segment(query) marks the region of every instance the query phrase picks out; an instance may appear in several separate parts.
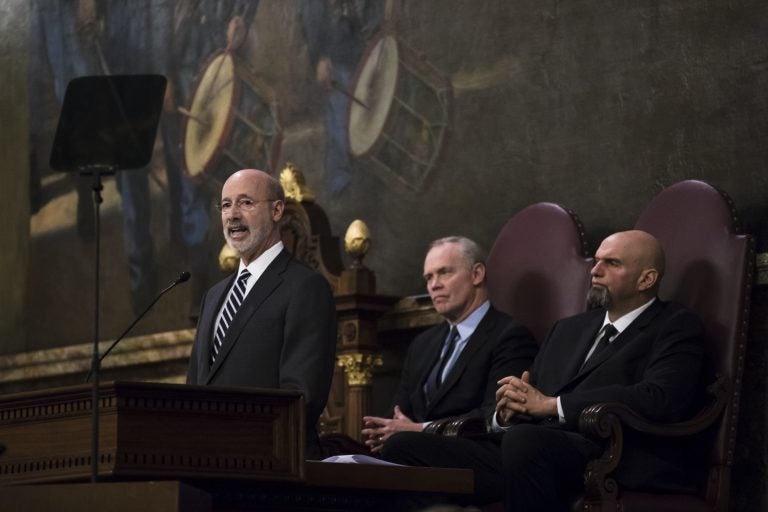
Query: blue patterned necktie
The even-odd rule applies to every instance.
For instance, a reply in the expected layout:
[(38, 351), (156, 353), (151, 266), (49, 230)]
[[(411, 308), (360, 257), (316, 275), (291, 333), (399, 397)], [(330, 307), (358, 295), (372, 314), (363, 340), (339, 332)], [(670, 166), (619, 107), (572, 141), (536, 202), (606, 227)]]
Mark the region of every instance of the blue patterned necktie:
[(455, 347), (459, 339), (458, 329), (454, 326), (451, 330), (445, 344), (446, 348), (442, 355), (433, 367), (427, 379), (425, 393), (427, 404), (431, 402), (442, 383), (442, 374), (455, 349)]
[(247, 282), (251, 274), (247, 269), (244, 269), (238, 277), (235, 284), (232, 288), (216, 328), (214, 335), (214, 340), (209, 364), (213, 365), (221, 347), (227, 331), (244, 298)]

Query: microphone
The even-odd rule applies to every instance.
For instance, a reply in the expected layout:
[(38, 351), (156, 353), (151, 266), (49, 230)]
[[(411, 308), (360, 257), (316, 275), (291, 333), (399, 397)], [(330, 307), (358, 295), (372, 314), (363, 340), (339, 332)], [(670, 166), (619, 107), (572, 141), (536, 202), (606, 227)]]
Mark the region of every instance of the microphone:
[[(161, 297), (176, 286), (189, 280), (191, 276), (190, 272), (184, 271), (171, 284), (161, 291), (147, 307), (144, 311), (140, 313), (122, 334), (115, 339), (115, 340), (103, 354), (99, 357), (98, 362), (101, 363), (104, 359), (113, 349), (148, 312), (158, 301)], [(86, 383), (89, 382), (94, 372), (94, 368), (91, 368), (85, 380)]]
[[(173, 283), (168, 289), (178, 284), (185, 282), (190, 279), (191, 275), (188, 271), (183, 271), (180, 275)], [(166, 291), (168, 290), (164, 290), (161, 294), (162, 295)]]

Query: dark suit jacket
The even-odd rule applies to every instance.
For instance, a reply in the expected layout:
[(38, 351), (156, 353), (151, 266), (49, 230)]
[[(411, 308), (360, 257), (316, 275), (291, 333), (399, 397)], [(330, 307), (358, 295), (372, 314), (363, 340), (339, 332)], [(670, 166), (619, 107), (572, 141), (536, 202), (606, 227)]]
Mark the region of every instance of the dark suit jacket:
[(336, 332), (335, 304), (330, 287), (325, 278), (294, 259), (287, 250), (283, 250), (269, 266), (250, 291), (236, 315), (226, 335), (214, 365), (209, 367), (214, 325), (219, 310), (235, 278), (235, 274), (213, 286), (203, 297), (197, 331), (186, 382), (193, 384), (255, 388), (272, 388), (298, 390), (304, 394), (306, 412), (308, 457), (319, 457), (317, 437), (315, 426), (328, 397), (334, 367)]
[[(645, 311), (601, 353), (592, 358), (581, 368), (583, 362), (604, 319), (605, 311), (600, 309), (565, 319), (556, 323), (545, 341), (533, 366), (532, 383), (546, 395), (560, 397), (566, 421), (565, 429), (576, 430), (581, 411), (592, 404), (604, 402), (622, 402), (649, 419), (665, 422), (675, 422), (690, 416), (696, 399), (701, 396), (701, 374), (704, 360), (702, 324), (696, 315), (680, 305), (657, 300)], [(679, 440), (672, 446), (665, 446), (661, 440), (648, 437), (630, 435), (625, 441), (625, 452), (617, 476), (624, 485), (635, 488), (662, 487), (668, 484), (674, 490), (676, 478), (684, 487), (684, 463)], [(556, 427), (557, 419), (548, 419)]]
[(432, 402), (427, 406), (422, 388), (440, 353), (442, 345), (449, 332), (449, 326), (447, 322), (435, 326), (421, 334), (411, 343), (403, 366), (400, 383), (394, 402), (408, 417), (417, 422), (425, 422), (452, 416), (482, 416), (488, 418), (495, 408), (495, 393), (498, 388), (497, 381), (507, 375), (519, 376), (530, 367), (538, 347), (530, 331), (507, 315), (491, 307), (478, 325)]

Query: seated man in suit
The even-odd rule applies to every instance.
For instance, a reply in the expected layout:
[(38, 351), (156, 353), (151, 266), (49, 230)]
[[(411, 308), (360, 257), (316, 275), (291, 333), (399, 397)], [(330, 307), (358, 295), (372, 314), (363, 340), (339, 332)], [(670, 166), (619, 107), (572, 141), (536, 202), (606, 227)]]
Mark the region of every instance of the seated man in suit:
[(432, 241), (424, 263), (424, 279), (435, 309), (446, 321), (431, 328), (420, 335), (410, 344), (403, 367), (399, 387), (396, 394), (393, 418), (365, 416), (363, 433), (366, 444), (374, 451), (379, 451), (382, 445), (393, 433), (401, 431), (421, 431), (432, 421), (452, 416), (479, 416), (489, 418), (494, 409), (497, 381), (507, 375), (520, 375), (530, 367), (538, 347), (530, 331), (507, 315), (494, 309), (489, 302), (485, 276), (484, 258), (478, 245), (468, 238), (455, 236)]
[(215, 285), (203, 297), (187, 378), (189, 384), (299, 390), (303, 393), (306, 407), (307, 458), (322, 458), (315, 426), (326, 403), (334, 367), (336, 332), (335, 303), (327, 280), (298, 261), (285, 249), (280, 237), (279, 223), (284, 211), (284, 190), (276, 179), (259, 170), (248, 169), (235, 172), (223, 185), (220, 206), (224, 235), (228, 243), (241, 256), (238, 272)]
[[(500, 379), (493, 424), (498, 432), (472, 439), (449, 438), (402, 433), (392, 437), (384, 447), (383, 457), (403, 464), (472, 468), (475, 472), (477, 502), (497, 501), (503, 498), (508, 511), (547, 511), (568, 510), (567, 501), (582, 489), (584, 472), (587, 462), (601, 453), (603, 448), (577, 431), (580, 412), (594, 403), (619, 401), (652, 420), (674, 422), (691, 415), (703, 368), (703, 327), (698, 317), (681, 305), (660, 301), (656, 296), (665, 266), (662, 248), (654, 237), (640, 230), (609, 235), (597, 250), (588, 299), (593, 310), (557, 322), (545, 340), (530, 372)], [(617, 480), (629, 487), (668, 486), (686, 477), (682, 450), (671, 450), (639, 435), (625, 441), (625, 456), (617, 472)]]

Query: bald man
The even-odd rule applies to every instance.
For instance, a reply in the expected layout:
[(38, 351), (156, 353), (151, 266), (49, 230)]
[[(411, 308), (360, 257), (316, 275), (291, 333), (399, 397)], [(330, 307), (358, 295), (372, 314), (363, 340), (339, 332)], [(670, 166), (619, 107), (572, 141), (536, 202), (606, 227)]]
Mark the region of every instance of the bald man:
[(259, 170), (247, 169), (234, 173), (224, 184), (219, 205), (224, 235), (228, 244), (241, 256), (238, 271), (211, 288), (202, 299), (198, 326), (187, 377), (189, 384), (297, 390), (303, 392), (306, 408), (307, 458), (321, 458), (316, 423), (326, 403), (334, 366), (336, 331), (335, 303), (327, 280), (295, 259), (284, 247), (280, 237), (279, 222), (284, 212), (284, 190), (276, 179)]
[[(493, 423), (495, 432), (479, 439), (452, 439), (408, 433), (393, 435), (384, 446), (383, 458), (404, 464), (474, 468), (477, 503), (504, 500), (506, 511), (568, 511), (570, 498), (583, 489), (583, 473), (588, 461), (600, 455), (603, 448), (577, 431), (580, 413), (591, 404), (620, 401), (652, 421), (675, 422), (692, 415), (695, 398), (700, 395), (703, 363), (703, 328), (698, 317), (680, 305), (661, 301), (656, 297), (665, 267), (663, 250), (654, 236), (638, 230), (611, 234), (597, 249), (588, 298), (593, 310), (556, 322), (540, 350), (529, 373), (500, 379)], [(615, 476), (627, 488), (682, 490), (688, 485), (688, 470), (679, 439), (673, 447), (651, 437), (630, 432), (625, 438), (624, 457)]]

